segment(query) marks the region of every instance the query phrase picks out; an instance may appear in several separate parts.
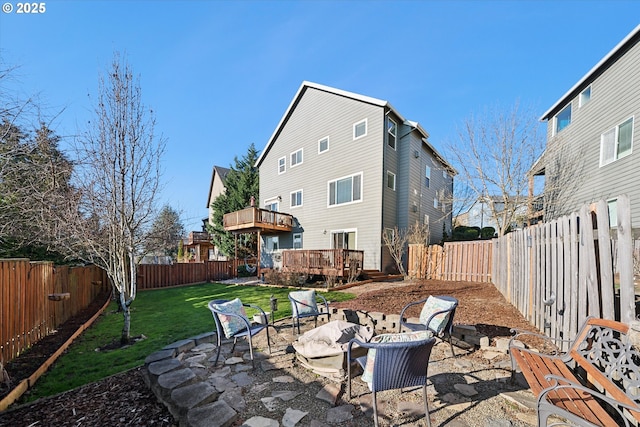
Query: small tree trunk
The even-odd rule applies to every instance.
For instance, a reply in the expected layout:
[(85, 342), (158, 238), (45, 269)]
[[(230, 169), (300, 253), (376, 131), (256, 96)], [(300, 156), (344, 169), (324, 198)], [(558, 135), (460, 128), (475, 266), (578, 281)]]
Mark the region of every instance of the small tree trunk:
[(130, 308), (129, 304), (126, 302), (124, 292), (121, 292), (120, 295), (119, 305), (122, 310), (124, 319), (122, 332), (121, 339), (121, 344), (124, 345), (130, 343), (130, 322), (131, 324)]

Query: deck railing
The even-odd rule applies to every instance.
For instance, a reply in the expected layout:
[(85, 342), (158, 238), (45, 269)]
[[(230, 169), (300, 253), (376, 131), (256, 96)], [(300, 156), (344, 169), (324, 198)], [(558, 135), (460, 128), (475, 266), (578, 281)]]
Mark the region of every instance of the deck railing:
[(290, 231), (293, 227), (293, 216), (283, 213), (254, 207), (250, 207), (241, 210), (225, 214), (223, 218), (223, 225), (225, 230), (229, 231), (257, 229), (262, 229), (278, 231)]
[(364, 259), (364, 251), (343, 249), (324, 249), (320, 250), (282, 250), (282, 267), (283, 271), (301, 272), (301, 273), (322, 275), (335, 274), (340, 277), (348, 276), (355, 273), (357, 275), (361, 273)]

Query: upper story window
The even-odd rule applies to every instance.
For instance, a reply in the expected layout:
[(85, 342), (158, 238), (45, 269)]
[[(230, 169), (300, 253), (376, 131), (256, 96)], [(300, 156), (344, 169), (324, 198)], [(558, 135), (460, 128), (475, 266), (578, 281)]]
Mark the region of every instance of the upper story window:
[(269, 200), (264, 202), (264, 208), (267, 210), (276, 212), (279, 211), (279, 202), (276, 200)]
[(359, 122), (358, 122), (353, 125), (353, 138), (354, 140), (358, 139), (367, 135), (367, 119), (365, 119)]
[(329, 150), (329, 138), (328, 136), (324, 138), (323, 138), (318, 141), (318, 153), (323, 153)]
[(302, 206), (303, 202), (303, 193), (302, 189), (297, 191), (293, 192), (290, 193), (290, 199), (291, 203), (290, 204), (291, 208), (298, 207)]
[(430, 186), (431, 168), (430, 166), (426, 166), (425, 169), (425, 185), (428, 189)]
[(633, 133), (633, 116), (615, 127), (607, 131), (601, 135), (601, 151), (600, 166), (603, 166), (628, 155), (632, 153)]
[(395, 150), (396, 149), (397, 129), (397, 124), (390, 118), (388, 118), (387, 123), (387, 141), (389, 146)]
[(555, 134), (557, 134), (571, 123), (571, 102), (555, 116)]
[(579, 98), (579, 107), (581, 107), (585, 105), (590, 101), (591, 95), (591, 86), (589, 86), (581, 92)]
[(357, 202), (362, 200), (362, 173), (354, 174), (354, 175), (328, 182), (329, 201), (327, 205), (332, 206)]
[(439, 205), (439, 203), (437, 198), (434, 198), (434, 200), (433, 207), (437, 209)]
[(303, 149), (301, 148), (295, 152), (291, 153), (291, 159), (290, 163), (291, 167), (297, 166), (303, 162)]
[(395, 191), (396, 189), (396, 175), (390, 171), (387, 171), (387, 187), (392, 190)]
[(285, 172), (286, 170), (286, 157), (283, 157), (278, 160), (278, 174), (281, 174)]

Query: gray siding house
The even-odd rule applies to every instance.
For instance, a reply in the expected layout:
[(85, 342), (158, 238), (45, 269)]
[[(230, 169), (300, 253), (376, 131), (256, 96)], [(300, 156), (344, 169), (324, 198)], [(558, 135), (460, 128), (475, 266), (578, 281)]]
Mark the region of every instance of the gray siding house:
[(550, 220), (577, 210), (582, 205), (603, 199), (608, 200), (610, 209), (615, 217), (616, 197), (624, 193), (630, 197), (633, 228), (640, 228), (640, 154), (634, 145), (640, 135), (637, 117), (640, 117), (640, 26), (638, 26), (556, 102), (540, 119), (547, 122), (547, 145), (544, 153), (530, 171), (532, 175), (544, 175), (544, 211), (539, 217)]
[(456, 172), (428, 142), (428, 134), (418, 123), (407, 120), (386, 101), (309, 82), (303, 82), (257, 161), (260, 177), (260, 207), (289, 214), (294, 217), (294, 229), (290, 232), (262, 236), (262, 259), (274, 261), (269, 267), (278, 267), (276, 252), (285, 249), (347, 249), (364, 251), (364, 269), (392, 272), (394, 264), (382, 242), (382, 233), (385, 228), (405, 228), (416, 221), (429, 224), (432, 242), (439, 242), (451, 229), (451, 211), (449, 203), (453, 188), (453, 178)]

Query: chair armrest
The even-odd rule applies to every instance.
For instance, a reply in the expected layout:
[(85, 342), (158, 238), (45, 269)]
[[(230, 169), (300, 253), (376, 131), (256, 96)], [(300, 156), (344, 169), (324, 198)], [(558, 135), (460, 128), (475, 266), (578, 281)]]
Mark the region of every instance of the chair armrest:
[(324, 304), (325, 308), (328, 314), (328, 302), (325, 297), (317, 293), (316, 292), (316, 297), (320, 299), (322, 304)]
[(539, 395), (537, 401), (537, 409), (539, 412), (542, 404), (546, 413), (557, 415), (561, 417), (566, 416), (564, 412), (547, 399), (548, 394), (563, 389), (571, 389), (586, 393), (596, 398), (601, 404), (605, 404), (618, 414), (620, 418), (624, 423), (624, 426), (629, 427), (630, 423), (623, 414), (623, 408), (631, 411), (638, 412), (640, 408), (635, 405), (631, 405), (620, 402), (606, 395), (558, 375), (550, 374), (544, 376), (546, 380), (554, 384), (542, 390)]
[(413, 306), (421, 304), (424, 304), (427, 300), (429, 298), (426, 298), (418, 301), (412, 302), (406, 305), (402, 310), (400, 314), (400, 322), (402, 323), (404, 318), (404, 314), (406, 310)]

